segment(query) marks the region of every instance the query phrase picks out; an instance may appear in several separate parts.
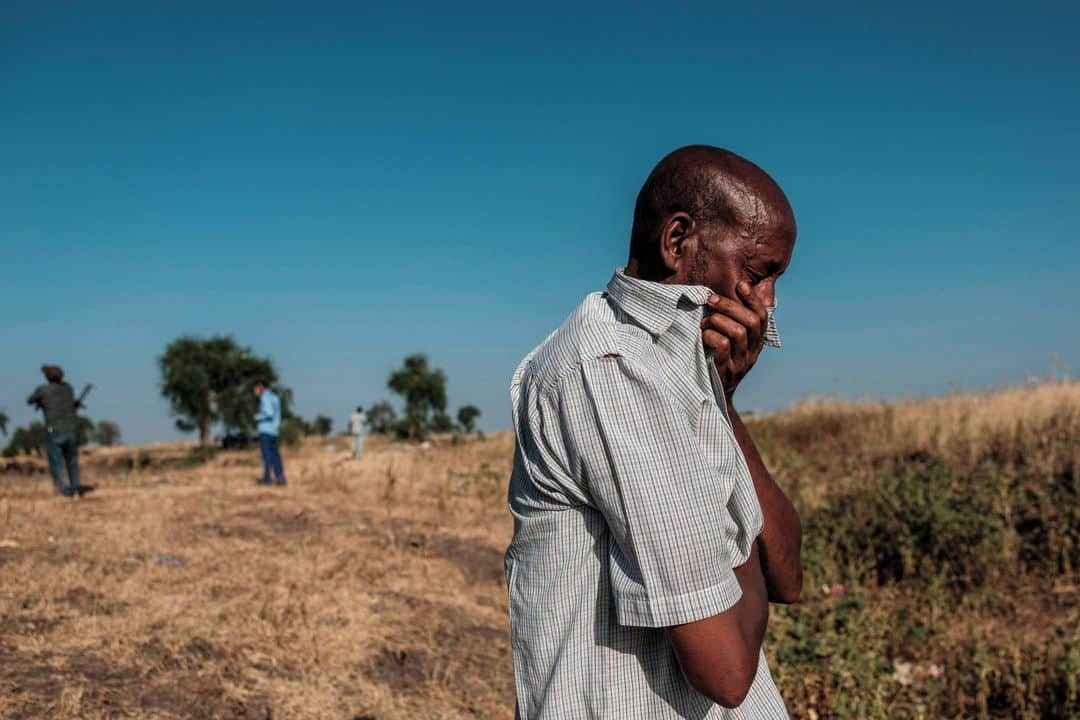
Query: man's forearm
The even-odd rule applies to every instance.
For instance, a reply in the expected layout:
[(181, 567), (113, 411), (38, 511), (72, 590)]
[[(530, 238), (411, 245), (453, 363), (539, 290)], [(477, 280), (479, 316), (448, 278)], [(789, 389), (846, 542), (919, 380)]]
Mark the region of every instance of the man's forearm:
[(760, 562), (769, 598), (772, 602), (790, 603), (798, 600), (802, 585), (802, 572), (801, 553), (802, 531), (799, 516), (787, 497), (771, 477), (747, 429), (730, 401), (728, 407), (735, 436), (746, 459), (763, 515), (763, 528), (757, 542), (760, 549)]
[(763, 578), (763, 570), (757, 545), (755, 544), (746, 563), (733, 570), (740, 584), (743, 594), (740, 604), (740, 627), (750, 655), (756, 657), (761, 647), (767, 626), (769, 614), (768, 602), (769, 598), (766, 583)]
[(755, 543), (746, 562), (732, 569), (743, 593), (738, 601), (724, 612), (696, 621), (669, 628), (670, 637), (680, 664), (689, 683), (702, 694), (729, 708), (740, 705), (751, 688), (757, 674), (759, 657), (769, 617), (769, 603), (760, 565), (758, 550)]

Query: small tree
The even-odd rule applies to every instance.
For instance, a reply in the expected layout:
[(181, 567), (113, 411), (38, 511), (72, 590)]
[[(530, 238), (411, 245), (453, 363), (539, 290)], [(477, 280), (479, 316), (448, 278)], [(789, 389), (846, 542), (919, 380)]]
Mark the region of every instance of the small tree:
[(465, 433), (472, 433), (475, 429), (475, 423), (477, 419), (481, 415), (481, 411), (475, 406), (470, 404), (460, 408), (457, 414), (457, 419)]
[(374, 434), (390, 434), (394, 432), (398, 424), (398, 420), (396, 412), (391, 404), (384, 401), (380, 401), (371, 406), (366, 413), (366, 421), (370, 431)]
[(101, 420), (96, 425), (92, 434), (93, 441), (102, 446), (109, 447), (118, 443), (121, 437), (121, 432), (119, 426), (114, 422), (106, 420)]
[(25, 451), (23, 447), (25, 440), (25, 436), (26, 430), (21, 427), (17, 427), (13, 431), (2, 453), (3, 457), (14, 457)]
[(298, 444), (304, 436), (310, 434), (310, 429), (307, 423), (300, 417), (296, 415), (291, 415), (283, 418), (279, 428), (279, 439), (282, 444), (292, 446)]
[(7, 426), (9, 421), (9, 417), (2, 411), (0, 411), (0, 434), (7, 435)]
[(2, 456), (10, 458), (18, 455), (23, 452), (23, 445), (25, 429), (20, 427), (14, 429), (7, 443), (2, 452)]
[(435, 412), (431, 419), (430, 428), (432, 432), (441, 433), (452, 432), (456, 429), (452, 419), (446, 412)]
[[(188, 432), (198, 429), (202, 446), (210, 444), (213, 424), (221, 420), (227, 428), (247, 429), (252, 426), (252, 408), (251, 387), (256, 379), (273, 384), (277, 379), (277, 372), (269, 359), (255, 356), (250, 348), (240, 346), (230, 336), (216, 336), (206, 339), (186, 335), (170, 343), (158, 360), (162, 378), (161, 393), (169, 400), (179, 430)], [(282, 392), (283, 416), (286, 397)]]
[(432, 428), (433, 415), (445, 412), (447, 402), (446, 397), (446, 377), (442, 370), (429, 368), (427, 357), (419, 353), (405, 358), (402, 368), (392, 373), (388, 381), (388, 388), (403, 397), (405, 402), (405, 416), (400, 425), (399, 434), (410, 439), (421, 440), (425, 438)]
[(79, 446), (85, 445), (91, 441), (95, 428), (94, 422), (89, 418), (82, 416), (76, 416), (76, 426), (77, 442)]
[(322, 436), (329, 436), (332, 432), (333, 422), (331, 418), (323, 415), (316, 415), (316, 416), (310, 425), (311, 433)]
[(44, 424), (39, 421), (33, 421), (26, 427), (18, 427), (12, 433), (3, 454), (8, 457), (13, 457), (19, 454), (42, 454), (46, 432)]

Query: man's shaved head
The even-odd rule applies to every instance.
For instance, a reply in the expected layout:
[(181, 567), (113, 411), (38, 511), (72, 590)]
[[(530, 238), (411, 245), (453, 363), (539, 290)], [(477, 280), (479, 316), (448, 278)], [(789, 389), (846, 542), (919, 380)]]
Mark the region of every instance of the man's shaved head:
[(627, 274), (651, 281), (706, 285), (722, 296), (735, 297), (735, 284), (744, 280), (757, 288), (769, 306), (775, 303), (773, 285), (790, 260), (796, 234), (794, 214), (783, 191), (771, 177), (757, 165), (727, 150), (705, 145), (694, 145), (676, 149), (661, 160), (653, 169), (638, 194), (633, 221)]
[(755, 164), (725, 149), (704, 145), (692, 145), (677, 149), (663, 158), (652, 171), (639, 192), (635, 208), (631, 238), (631, 257), (650, 267), (657, 258), (659, 236), (666, 220), (675, 213), (683, 212), (700, 225), (721, 225), (742, 236), (748, 236), (766, 229), (767, 225), (778, 225), (770, 230), (795, 233), (794, 215), (785, 194), (772, 178)]

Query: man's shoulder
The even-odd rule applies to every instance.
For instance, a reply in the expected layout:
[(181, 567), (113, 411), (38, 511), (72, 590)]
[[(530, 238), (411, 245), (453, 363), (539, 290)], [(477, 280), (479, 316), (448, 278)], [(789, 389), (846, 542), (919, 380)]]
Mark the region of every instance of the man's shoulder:
[(584, 363), (599, 358), (633, 353), (643, 339), (643, 331), (625, 319), (610, 301), (606, 293), (596, 292), (588, 294), (584, 299), (556, 330), (522, 360), (514, 377), (514, 385), (526, 382), (548, 389), (556, 388), (569, 373)]

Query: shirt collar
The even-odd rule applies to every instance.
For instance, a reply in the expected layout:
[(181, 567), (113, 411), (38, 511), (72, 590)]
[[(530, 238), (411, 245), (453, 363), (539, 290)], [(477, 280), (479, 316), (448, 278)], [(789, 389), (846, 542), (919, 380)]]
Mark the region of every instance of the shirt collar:
[(611, 300), (632, 318), (636, 323), (655, 336), (663, 335), (676, 319), (680, 301), (685, 298), (692, 305), (698, 307), (705, 305), (713, 291), (704, 286), (677, 285), (647, 281), (627, 276), (623, 267), (616, 270), (607, 287), (607, 293)]

